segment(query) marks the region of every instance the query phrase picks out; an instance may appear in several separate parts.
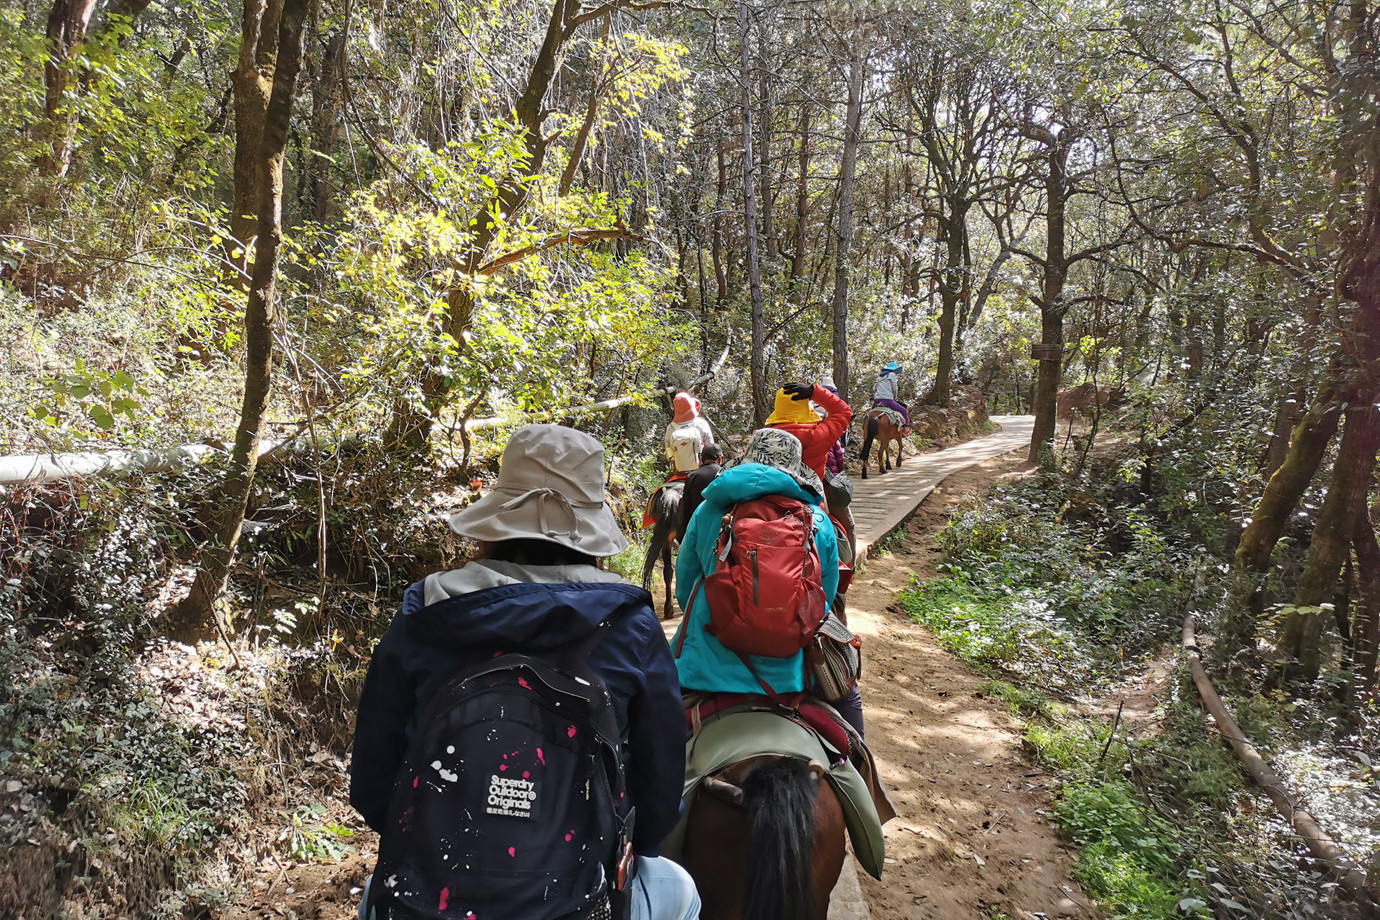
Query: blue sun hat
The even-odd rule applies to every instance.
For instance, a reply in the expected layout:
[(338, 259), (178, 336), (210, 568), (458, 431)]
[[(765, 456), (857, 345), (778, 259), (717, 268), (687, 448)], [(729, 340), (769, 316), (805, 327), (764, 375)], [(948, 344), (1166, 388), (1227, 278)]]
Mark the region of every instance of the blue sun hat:
[(881, 374), (892, 373), (899, 373), (901, 369), (901, 365), (894, 361), (887, 364), (882, 370)]

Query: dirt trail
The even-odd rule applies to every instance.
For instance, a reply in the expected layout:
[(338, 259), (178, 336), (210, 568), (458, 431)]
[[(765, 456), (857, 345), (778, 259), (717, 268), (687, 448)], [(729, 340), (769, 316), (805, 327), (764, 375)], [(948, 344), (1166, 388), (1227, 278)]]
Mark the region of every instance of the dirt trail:
[(871, 559), (849, 593), (849, 623), (864, 639), (865, 666), (863, 696), (870, 743), (900, 815), (886, 827), (887, 863), (882, 883), (863, 875), (861, 883), (873, 917), (948, 920), (985, 920), (1003, 914), (1019, 919), (1091, 916), (1071, 874), (1071, 855), (1039, 812), (1049, 807), (1048, 776), (1021, 757), (1019, 729), (1002, 701), (988, 697), (982, 680), (937, 646), (933, 637), (893, 608), (895, 596), (913, 577), (932, 578), (938, 555), (934, 537), (953, 508), (970, 496), (984, 494), (1001, 474), (1027, 468), (1019, 451), (984, 462), (943, 480), (907, 524), (899, 550)]
[[(1014, 920), (1091, 916), (1071, 874), (1071, 856), (1039, 813), (1049, 806), (1048, 777), (1021, 757), (1019, 731), (1003, 703), (983, 693), (984, 681), (938, 647), (932, 636), (893, 609), (895, 596), (914, 576), (933, 577), (938, 554), (933, 538), (953, 508), (969, 496), (984, 494), (999, 476), (1025, 467), (1018, 452), (981, 463), (944, 480), (909, 521), (898, 550), (872, 559), (849, 593), (850, 625), (864, 637), (865, 670), (863, 690), (869, 741), (901, 815), (886, 827), (887, 863), (882, 883), (862, 874), (862, 891), (875, 920), (991, 920), (1004, 914)], [(357, 850), (336, 866), (301, 865), (265, 857), (250, 880), (248, 892), (220, 915), (225, 918), (325, 918), (347, 920), (357, 911), (357, 892), (376, 857), (376, 837), (364, 829), (352, 841)], [(362, 827), (345, 802), (344, 761), (319, 755), (315, 764), (305, 764), (323, 798), (336, 798), (331, 809), (336, 819)]]

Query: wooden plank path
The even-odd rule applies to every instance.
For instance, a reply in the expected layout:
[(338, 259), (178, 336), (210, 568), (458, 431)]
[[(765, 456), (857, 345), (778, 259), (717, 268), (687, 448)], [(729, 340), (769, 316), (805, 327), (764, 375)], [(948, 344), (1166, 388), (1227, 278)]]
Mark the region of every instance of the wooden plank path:
[(855, 463), (850, 465), (849, 474), (855, 490), (852, 508), (855, 520), (855, 534), (859, 558), (865, 559), (875, 552), (877, 545), (911, 516), (936, 485), (948, 476), (988, 459), (1028, 445), (1032, 434), (1034, 416), (996, 415), (990, 419), (1002, 428), (999, 432), (932, 453), (905, 457), (903, 465), (879, 476), (875, 470), (875, 453), (868, 480), (861, 480), (861, 467)]

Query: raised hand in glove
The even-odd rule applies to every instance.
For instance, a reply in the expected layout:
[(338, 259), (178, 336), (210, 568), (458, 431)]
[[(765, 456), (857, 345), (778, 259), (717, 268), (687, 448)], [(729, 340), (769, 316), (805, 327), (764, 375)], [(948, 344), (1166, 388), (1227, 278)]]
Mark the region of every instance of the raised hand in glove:
[(782, 388), (783, 392), (789, 395), (794, 401), (808, 400), (812, 398), (814, 394), (815, 385), (807, 385), (794, 382), (786, 383)]

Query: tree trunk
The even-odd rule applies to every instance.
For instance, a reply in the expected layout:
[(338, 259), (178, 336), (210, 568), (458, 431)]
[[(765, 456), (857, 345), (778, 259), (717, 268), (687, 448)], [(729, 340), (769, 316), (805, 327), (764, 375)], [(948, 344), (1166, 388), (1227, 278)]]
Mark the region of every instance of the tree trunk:
[(330, 181), (333, 151), (340, 135), (341, 115), (340, 89), (342, 77), (343, 55), (346, 35), (344, 29), (338, 29), (327, 37), (317, 68), (316, 79), (313, 87), (312, 142), (309, 165), (313, 220), (321, 224), (327, 219), (331, 200), (331, 186)]
[(724, 144), (721, 138), (716, 148), (717, 176), (715, 210), (712, 225), (711, 254), (716, 283), (716, 306), (722, 307), (728, 299), (728, 281), (724, 255), (724, 217), (727, 192), (727, 172), (725, 158)]
[(752, 392), (754, 429), (762, 427), (769, 413), (765, 375), (764, 309), (760, 273), (752, 127), (752, 91), (750, 51), (750, 24), (748, 0), (743, 0), (739, 9), (742, 49), (740, 66), (743, 175), (747, 270), (751, 301), (751, 332), (750, 385)]
[(44, 119), (41, 130), (48, 147), (40, 159), (39, 167), (44, 173), (60, 177), (65, 175), (70, 165), (76, 125), (73, 115), (61, 111), (63, 98), (71, 78), (70, 63), (84, 43), (97, 0), (54, 0), (47, 22), (46, 37), (49, 44), (49, 54), (44, 66)]
[(860, 34), (855, 30), (852, 53), (848, 75), (848, 94), (845, 118), (845, 129), (840, 176), (840, 188), (835, 249), (835, 281), (832, 302), (833, 350), (833, 376), (838, 393), (851, 394), (848, 355), (848, 300), (852, 266), (853, 222), (856, 164), (860, 133), (865, 63)]
[(970, 203), (956, 190), (950, 197), (944, 234), (946, 238), (946, 264), (940, 284), (941, 310), (938, 318), (939, 344), (936, 377), (931, 394), (932, 404), (947, 409), (951, 400), (956, 334), (956, 317), (967, 286), (966, 241), (966, 212)]
[(768, 49), (770, 41), (770, 29), (760, 26), (758, 38), (759, 60), (759, 101), (760, 109), (758, 121), (759, 140), (758, 163), (759, 204), (760, 208), (763, 240), (768, 261), (773, 263), (779, 256), (779, 246), (774, 219), (774, 197), (771, 170), (771, 150), (773, 113), (771, 95), (772, 88), (771, 83), (772, 70)]
[[(602, 75), (595, 77), (591, 87), (584, 117), (572, 143), (567, 161), (558, 184), (558, 196), (563, 197), (568, 194), (573, 184), (575, 173), (585, 154), (596, 120), (601, 99)], [(610, 23), (605, 19), (603, 39), (607, 43), (610, 33)]]
[(806, 235), (808, 215), (808, 180), (810, 157), (810, 107), (807, 101), (802, 103), (799, 126), (800, 142), (796, 202), (794, 251), (792, 255), (791, 274), (791, 291), (799, 296), (805, 270), (806, 252)]
[(275, 76), (280, 24), (285, 0), (244, 0), (241, 41), (237, 66), (231, 77), (234, 88), (235, 144), (233, 163), (233, 186), (230, 219), (231, 240), (227, 240), (228, 281), (240, 290), (245, 290), (252, 273), (252, 255), (261, 204), (267, 195), (261, 158), (266, 115)]
[(244, 399), (226, 477), (219, 491), (216, 542), (203, 550), (201, 564), (190, 593), (172, 615), (175, 626), (197, 629), (213, 621), (215, 604), (224, 589), (241, 530), (256, 469), (258, 453), (271, 392), (273, 327), (275, 322), (275, 287), (281, 240), (282, 169), (296, 85), (303, 58), (303, 24), (310, 0), (284, 0), (278, 19), (279, 33), (273, 44), (279, 50), (270, 84), (270, 94), (261, 125), (257, 186), (266, 191), (258, 206), (257, 234), (260, 241), (247, 298), (245, 318), (246, 368)]
[(1354, 648), (1356, 681), (1359, 698), (1368, 699), (1374, 696), (1377, 682), (1377, 651), (1380, 647), (1380, 545), (1377, 541), (1374, 523), (1376, 508), (1360, 510), (1353, 519), (1352, 543), (1355, 552), (1358, 590), (1351, 630)]
[(1223, 659), (1254, 645), (1258, 619), (1264, 607), (1263, 580), (1269, 570), (1273, 551), (1304, 492), (1316, 473), (1339, 422), (1338, 408), (1329, 394), (1301, 418), (1295, 428), (1285, 460), (1269, 481), (1239, 541), (1234, 560), (1231, 590), (1217, 655)]
[(1317, 679), (1320, 667), (1320, 639), (1327, 617), (1313, 609), (1333, 599), (1354, 532), (1354, 516), (1365, 513), (1367, 493), (1371, 481), (1380, 444), (1380, 413), (1374, 408), (1374, 394), (1368, 394), (1361, 403), (1346, 409), (1338, 455), (1333, 467), (1332, 479), (1314, 528), (1294, 598), (1295, 606), (1303, 609), (1290, 613), (1277, 650), (1298, 664), (1300, 677), (1307, 683)]
[(1043, 351), (1039, 358), (1034, 410), (1035, 418), (1028, 460), (1039, 463), (1045, 451), (1052, 449), (1056, 423), (1057, 395), (1062, 374), (1063, 322), (1067, 307), (1062, 298), (1068, 271), (1065, 231), (1065, 207), (1067, 195), (1066, 167), (1069, 147), (1063, 132), (1059, 132), (1048, 145), (1047, 158), (1046, 195), (1047, 199), (1046, 246), (1040, 304)]

